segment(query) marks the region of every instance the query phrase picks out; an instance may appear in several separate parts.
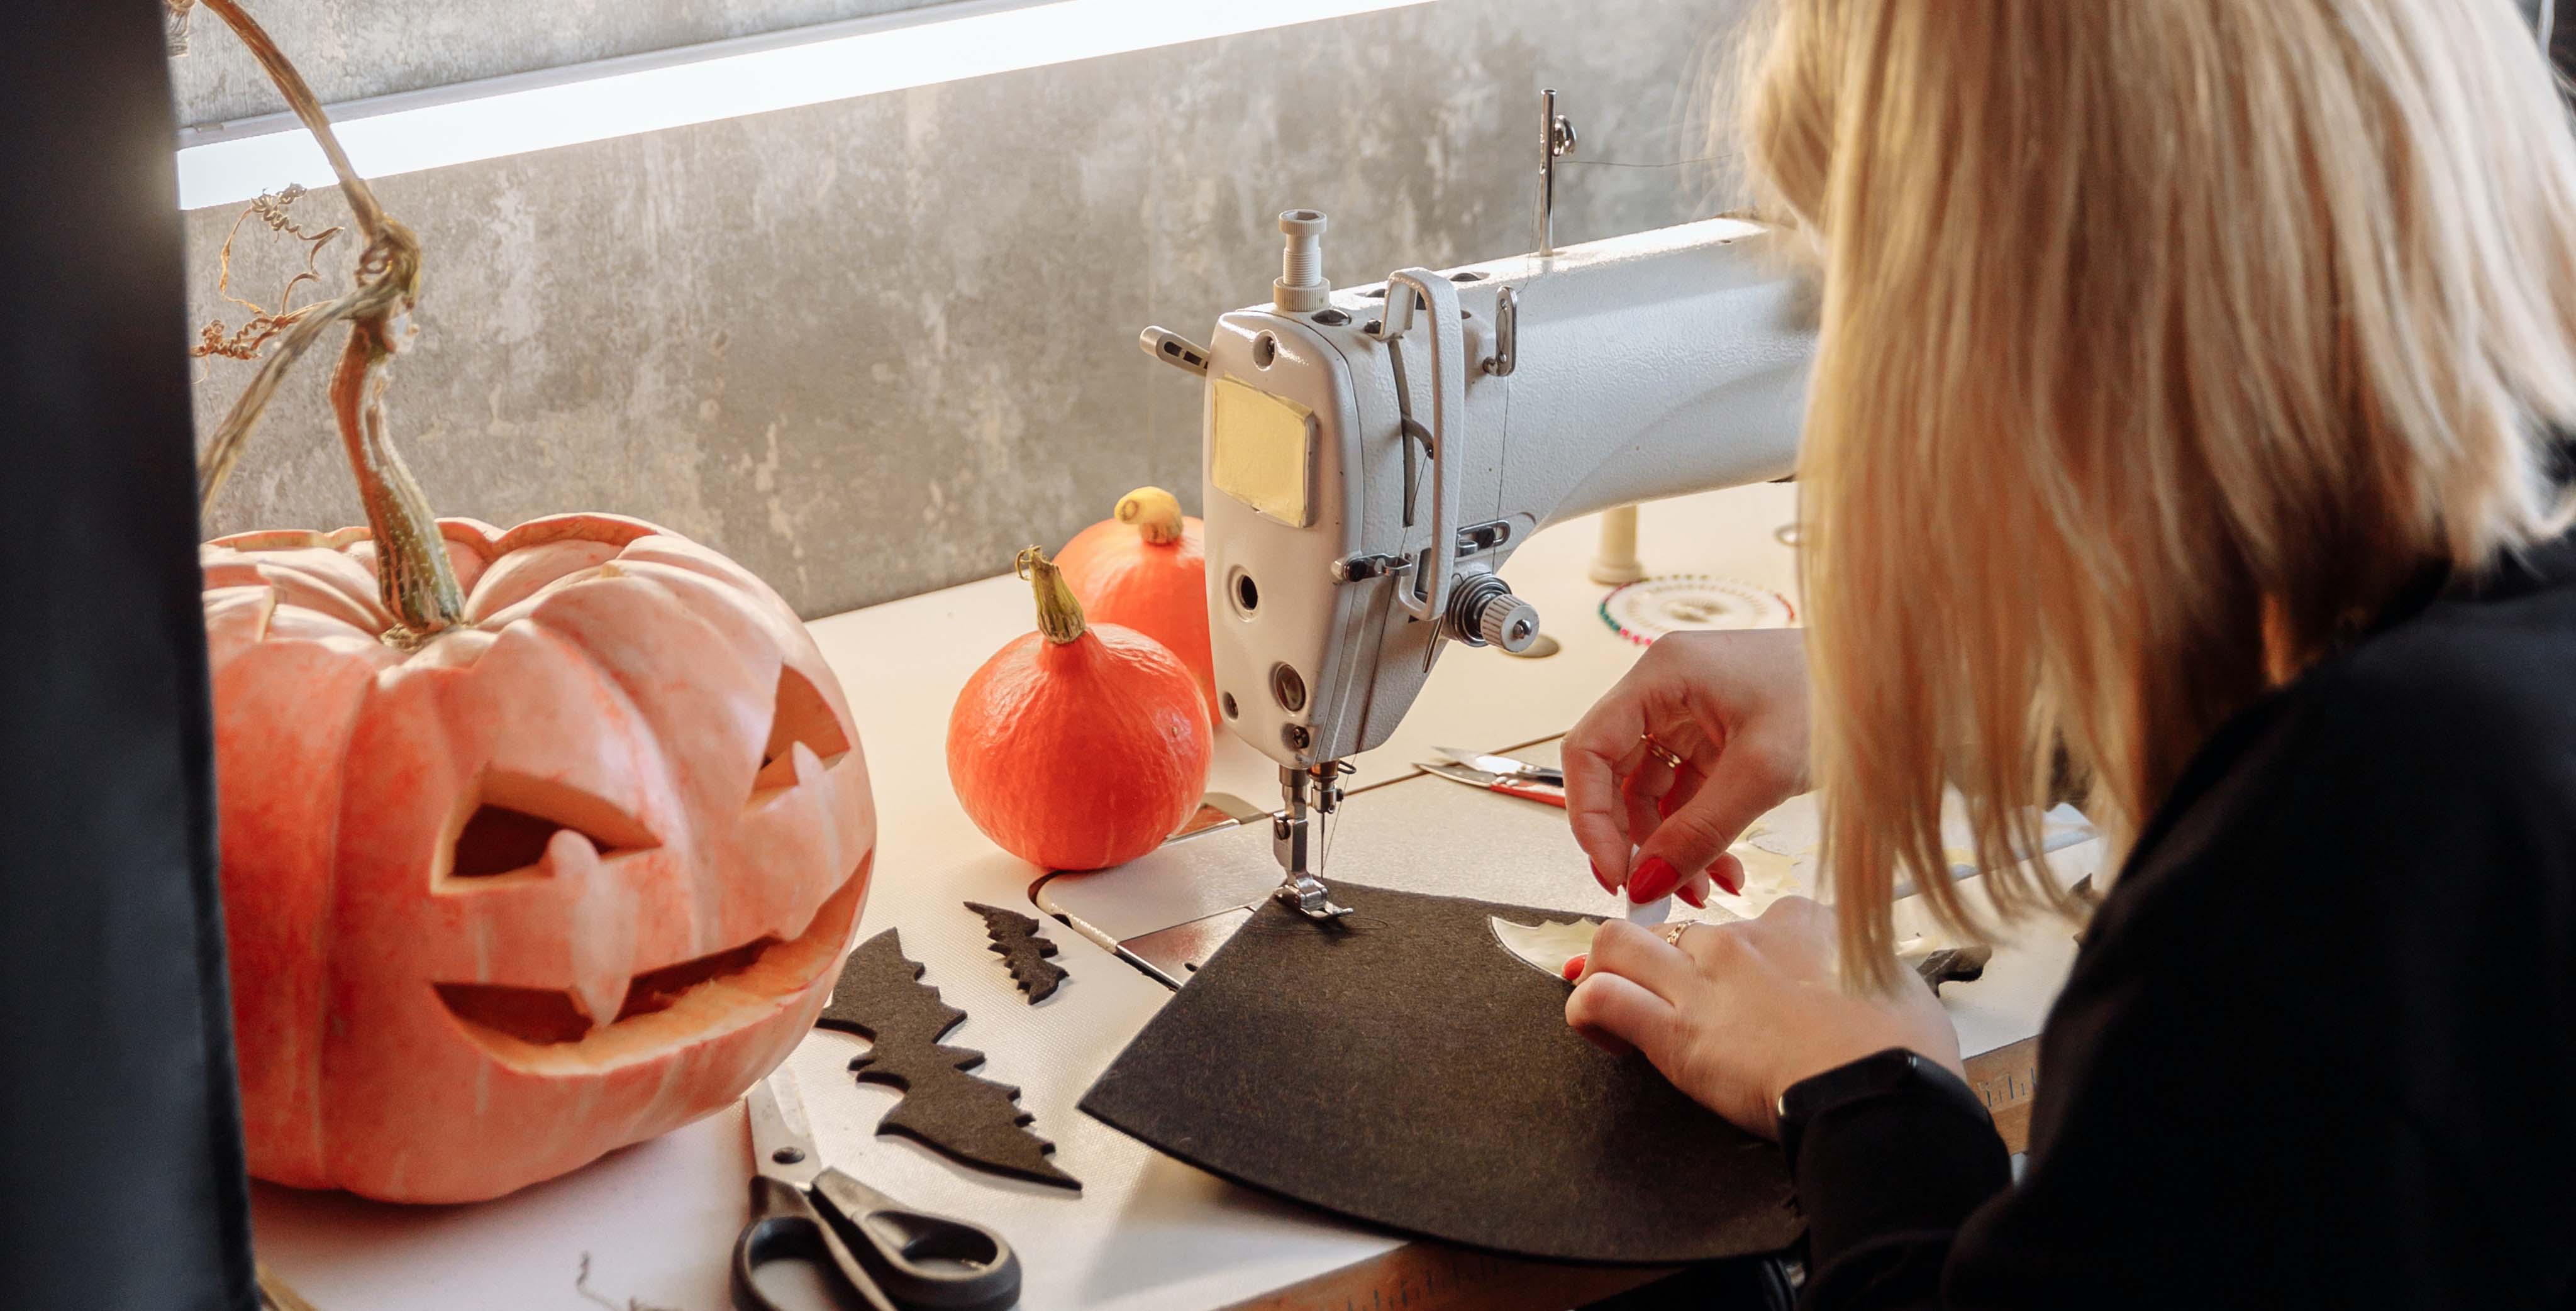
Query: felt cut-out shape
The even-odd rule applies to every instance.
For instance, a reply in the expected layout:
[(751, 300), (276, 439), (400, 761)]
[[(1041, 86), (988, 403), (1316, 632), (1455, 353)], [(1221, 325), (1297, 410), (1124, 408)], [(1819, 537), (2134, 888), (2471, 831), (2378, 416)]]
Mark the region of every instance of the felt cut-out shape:
[(1914, 970), (1939, 995), (1941, 984), (1948, 982), (1973, 982), (1981, 978), (1994, 950), (1988, 944), (1923, 948), (1919, 953), (1900, 951), (1900, 959)]
[(1047, 958), (1057, 956), (1058, 944), (1040, 934), (1041, 924), (1034, 918), (1002, 908), (967, 901), (964, 906), (983, 917), (992, 949), (1003, 958), (1013, 979), (1033, 1006), (1051, 996), (1068, 972)]
[(965, 1073), (985, 1062), (982, 1052), (939, 1044), (938, 1040), (966, 1018), (966, 1013), (942, 1003), (938, 989), (919, 982), (925, 967), (904, 957), (897, 930), (888, 929), (852, 951), (816, 1026), (859, 1034), (873, 1045), (849, 1064), (859, 1082), (884, 1084), (902, 1090), (905, 1096), (881, 1119), (877, 1132), (908, 1136), (962, 1164), (998, 1174), (1079, 1191), (1081, 1183), (1048, 1160), (1055, 1146), (1026, 1129), (1035, 1117), (1018, 1105), (1018, 1088)]

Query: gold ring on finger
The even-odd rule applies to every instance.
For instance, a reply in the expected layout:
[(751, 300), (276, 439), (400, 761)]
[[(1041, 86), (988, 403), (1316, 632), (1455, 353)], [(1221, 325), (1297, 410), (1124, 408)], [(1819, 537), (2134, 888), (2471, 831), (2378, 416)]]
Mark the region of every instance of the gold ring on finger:
[(1651, 735), (1646, 735), (1641, 738), (1644, 749), (1648, 755), (1676, 771), (1682, 770), (1685, 763), (1684, 759)]
[(1667, 943), (1677, 949), (1681, 947), (1681, 940), (1690, 929), (1700, 926), (1702, 922), (1697, 920), (1682, 920), (1665, 925), (1659, 930), (1660, 934)]

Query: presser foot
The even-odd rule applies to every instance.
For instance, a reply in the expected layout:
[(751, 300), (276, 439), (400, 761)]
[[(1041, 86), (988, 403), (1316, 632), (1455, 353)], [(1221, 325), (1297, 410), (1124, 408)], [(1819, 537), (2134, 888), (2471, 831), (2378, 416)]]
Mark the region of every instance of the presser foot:
[(1335, 904), (1330, 900), (1328, 889), (1316, 878), (1309, 873), (1284, 881), (1274, 892), (1275, 897), (1311, 920), (1326, 922), (1351, 913), (1349, 908)]

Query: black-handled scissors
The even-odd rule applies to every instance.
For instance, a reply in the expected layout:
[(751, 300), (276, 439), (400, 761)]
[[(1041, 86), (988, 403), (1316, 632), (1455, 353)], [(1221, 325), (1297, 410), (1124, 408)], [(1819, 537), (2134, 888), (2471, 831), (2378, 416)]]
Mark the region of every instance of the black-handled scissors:
[(916, 1211), (821, 1162), (788, 1072), (781, 1068), (752, 1089), (747, 1099), (756, 1174), (751, 1181), (751, 1218), (734, 1247), (731, 1281), (737, 1311), (783, 1311), (754, 1283), (754, 1270), (773, 1261), (795, 1259), (831, 1268), (868, 1311), (1001, 1311), (1017, 1302), (1021, 1278), (1017, 1255), (999, 1234), (972, 1222)]

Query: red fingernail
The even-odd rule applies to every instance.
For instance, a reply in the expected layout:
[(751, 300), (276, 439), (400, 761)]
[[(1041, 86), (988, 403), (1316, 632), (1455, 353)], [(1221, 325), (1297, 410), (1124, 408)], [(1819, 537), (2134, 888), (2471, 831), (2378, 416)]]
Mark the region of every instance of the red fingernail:
[(1675, 895), (1693, 908), (1705, 908), (1706, 902), (1705, 895), (1700, 891), (1696, 881), (1679, 886), (1675, 891)]
[(1743, 870), (1741, 863), (1722, 859), (1710, 866), (1706, 872), (1711, 879), (1729, 895), (1740, 895), (1742, 890)]
[(1603, 872), (1597, 862), (1589, 862), (1592, 874), (1596, 881), (1607, 891), (1616, 892), (1619, 885)]
[(1628, 897), (1631, 902), (1641, 904), (1654, 901), (1671, 894), (1679, 882), (1678, 872), (1670, 862), (1659, 856), (1648, 858), (1637, 867), (1628, 880)]
[(1588, 954), (1577, 954), (1568, 959), (1562, 969), (1562, 975), (1569, 983), (1578, 980), (1584, 971), (1588, 958)]

